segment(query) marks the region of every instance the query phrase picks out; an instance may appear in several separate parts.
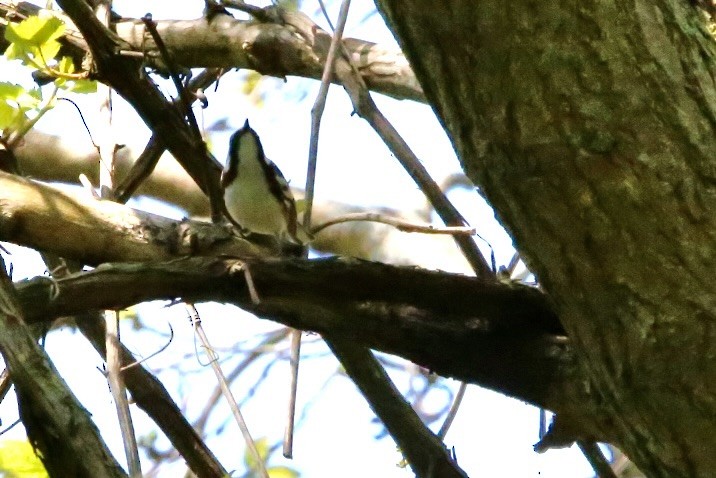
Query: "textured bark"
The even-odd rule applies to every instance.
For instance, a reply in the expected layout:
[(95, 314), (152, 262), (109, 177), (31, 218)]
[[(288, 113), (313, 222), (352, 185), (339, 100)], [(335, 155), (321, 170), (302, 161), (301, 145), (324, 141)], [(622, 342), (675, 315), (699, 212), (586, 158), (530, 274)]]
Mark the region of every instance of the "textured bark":
[[(484, 281), (476, 278), (346, 259), (298, 260), (253, 260), (190, 258), (161, 263), (103, 264), (92, 271), (53, 281), (41, 278), (17, 286), (28, 323), (100, 309), (121, 309), (143, 301), (180, 298), (190, 302), (208, 301), (229, 302), (258, 315), (299, 329), (315, 331), (342, 340), (349, 340), (408, 358), (438, 373), (486, 386), (537, 405), (576, 415), (589, 399), (589, 394), (571, 384), (578, 378), (568, 341), (563, 340), (561, 327), (541, 293), (534, 288)], [(248, 293), (243, 270), (249, 270), (261, 302), (255, 304)], [(595, 419), (591, 411), (584, 411), (585, 420)]]
[(667, 0), (612, 2), (461, 1), (438, 5), (424, 0), (380, 0), (379, 7), (394, 30), (426, 93), (454, 142), (468, 175), (484, 192), (549, 295), (612, 422), (613, 443), (624, 449), (649, 477), (714, 476), (716, 458), (711, 446), (716, 439), (716, 284), (713, 280), (716, 237), (716, 135), (716, 93), (713, 71), (716, 48), (698, 13), (687, 3)]

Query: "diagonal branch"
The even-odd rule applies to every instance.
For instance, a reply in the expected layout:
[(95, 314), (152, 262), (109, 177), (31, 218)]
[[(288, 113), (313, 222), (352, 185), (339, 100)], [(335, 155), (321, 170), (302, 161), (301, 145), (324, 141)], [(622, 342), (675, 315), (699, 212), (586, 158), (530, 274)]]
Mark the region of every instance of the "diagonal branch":
[[(211, 451), (184, 416), (162, 383), (141, 364), (123, 370), (123, 377), (135, 403), (152, 418), (186, 462), (190, 469), (200, 478), (221, 478), (228, 475)], [(89, 340), (100, 355), (104, 358), (106, 354), (104, 337), (105, 333), (101, 319), (91, 314), (81, 314), (76, 321), (78, 327)], [(120, 348), (122, 367), (132, 364), (136, 364), (136, 359), (123, 344)]]
[(406, 458), (411, 468), (418, 477), (467, 477), (450, 455), (440, 438), (431, 432), (395, 386), (383, 367), (368, 348), (357, 345), (351, 340), (334, 339), (328, 336), (326, 342), (383, 423), (400, 448), (401, 452)]
[(25, 322), (12, 284), (5, 272), (5, 264), (0, 259), (0, 350), (9, 370), (16, 391), (20, 416), (31, 443), (40, 453), (44, 465), (51, 476), (100, 477), (127, 477), (100, 437), (99, 432), (79, 402), (61, 378), (45, 353), (36, 343)]
[[(420, 161), (396, 130), (378, 109), (371, 97), (362, 79), (351, 64), (343, 58), (338, 58), (335, 65), (335, 73), (351, 99), (356, 113), (367, 121), (375, 130), (428, 199), (447, 226), (463, 226), (468, 224), (448, 199)], [(301, 12), (282, 11), (282, 20), (296, 30), (308, 43), (319, 44), (331, 37)], [(454, 236), (455, 241), (476, 274), (481, 277), (494, 277), (494, 273), (471, 238), (462, 236)]]
[(202, 141), (198, 141), (180, 113), (161, 93), (156, 86), (143, 71), (141, 60), (120, 55), (120, 50), (127, 47), (126, 43), (97, 20), (88, 4), (81, 0), (61, 0), (57, 2), (78, 26), (89, 46), (99, 78), (118, 92), (137, 112), (154, 134), (157, 134), (166, 147), (200, 187), (212, 197), (216, 198), (214, 204), (220, 204), (220, 195), (218, 181), (221, 166), (208, 152)]

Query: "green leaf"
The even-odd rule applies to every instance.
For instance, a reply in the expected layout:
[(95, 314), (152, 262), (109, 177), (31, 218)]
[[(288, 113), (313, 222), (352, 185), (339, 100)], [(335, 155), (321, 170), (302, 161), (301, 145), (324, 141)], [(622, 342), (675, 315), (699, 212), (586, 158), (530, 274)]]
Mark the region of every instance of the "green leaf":
[(49, 41), (51, 42), (44, 43), (37, 48), (32, 51), (33, 55), (36, 59), (40, 59), (45, 65), (57, 56), (61, 47), (60, 43), (56, 41)]
[(9, 103), (15, 103), (20, 108), (24, 110), (33, 109), (39, 107), (42, 99), (41, 92), (39, 89), (27, 90), (19, 85), (6, 82), (0, 82), (0, 100), (4, 100)]
[[(22, 48), (19, 44), (15, 43), (11, 43), (5, 51), (4, 55), (8, 60), (23, 59), (26, 55), (26, 49)], [(7, 34), (7, 29), (6, 32)]]
[(4, 101), (0, 101), (0, 132), (12, 124), (16, 118), (19, 113), (18, 109), (14, 108), (8, 104)]
[(67, 56), (63, 56), (58, 63), (56, 68), (60, 73), (65, 74), (71, 74), (75, 72), (74, 64), (71, 58)]
[(5, 52), (6, 59), (18, 59), (36, 68), (41, 69), (58, 54), (61, 46), (57, 39), (65, 32), (65, 25), (60, 19), (49, 16), (31, 16), (19, 23), (8, 25), (5, 32), (5, 38), (12, 43)]
[(49, 477), (42, 463), (35, 453), (31, 445), (28, 441), (18, 440), (6, 440), (0, 443), (0, 472), (4, 472), (4, 476), (15, 478), (47, 478)]
[(34, 109), (39, 107), (42, 100), (41, 96), (41, 92), (38, 90), (24, 90), (16, 99), (17, 104), (24, 110)]
[(37, 62), (34, 58), (39, 53), (38, 49), (30, 46), (18, 43), (11, 43), (4, 53), (5, 57), (9, 60), (21, 60), (24, 64), (32, 67), (36, 69), (41, 69), (45, 66)]
[(73, 80), (67, 82), (66, 88), (67, 90), (75, 93), (82, 94), (96, 93), (97, 89), (97, 82), (88, 80)]
[(13, 83), (5, 82), (0, 82), (0, 99), (5, 100), (11, 100), (13, 101), (22, 93), (23, 89), (21, 86)]
[[(255, 441), (255, 445), (258, 451), (259, 455), (264, 464), (267, 460), (269, 451), (269, 446), (267, 438), (261, 438)], [(251, 470), (258, 470), (258, 464), (255, 459), (248, 447), (244, 451), (244, 462), (247, 468)]]
[(12, 43), (32, 47), (40, 47), (45, 44), (52, 42), (64, 34), (65, 26), (61, 20), (55, 17), (49, 16), (44, 17), (36, 16), (31, 16), (19, 23), (9, 23), (5, 32), (5, 39)]

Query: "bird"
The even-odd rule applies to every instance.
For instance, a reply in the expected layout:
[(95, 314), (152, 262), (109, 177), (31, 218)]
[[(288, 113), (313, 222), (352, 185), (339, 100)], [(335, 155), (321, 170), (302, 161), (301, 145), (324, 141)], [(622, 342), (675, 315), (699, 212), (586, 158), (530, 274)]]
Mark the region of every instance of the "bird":
[(226, 210), (231, 221), (242, 229), (254, 233), (273, 236), (280, 242), (290, 242), (301, 245), (303, 241), (298, 238), (300, 232), (297, 216), (296, 204), (288, 183), (278, 167), (266, 157), (258, 134), (251, 128), (247, 119), (244, 126), (231, 135), (227, 161), (220, 180)]

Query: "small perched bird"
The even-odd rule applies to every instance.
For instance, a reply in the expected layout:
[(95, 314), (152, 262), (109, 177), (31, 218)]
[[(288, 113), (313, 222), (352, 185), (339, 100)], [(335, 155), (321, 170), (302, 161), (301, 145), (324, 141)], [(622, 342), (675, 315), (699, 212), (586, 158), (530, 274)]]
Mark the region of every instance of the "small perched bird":
[(221, 185), (226, 209), (232, 221), (248, 231), (273, 236), (284, 242), (289, 241), (298, 244), (303, 242), (297, 238), (298, 228), (297, 213), (294, 199), (287, 182), (278, 167), (265, 156), (258, 134), (249, 126), (248, 119), (242, 127), (231, 136), (227, 164), (221, 175)]

